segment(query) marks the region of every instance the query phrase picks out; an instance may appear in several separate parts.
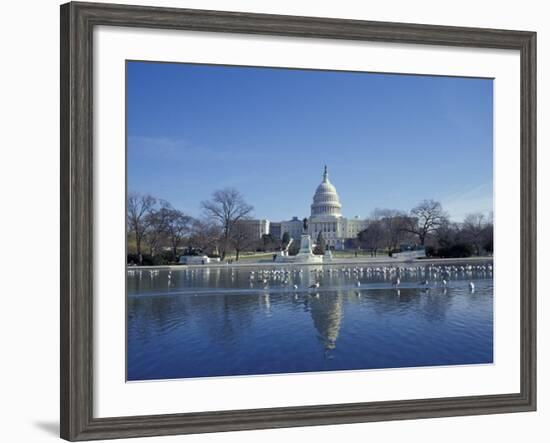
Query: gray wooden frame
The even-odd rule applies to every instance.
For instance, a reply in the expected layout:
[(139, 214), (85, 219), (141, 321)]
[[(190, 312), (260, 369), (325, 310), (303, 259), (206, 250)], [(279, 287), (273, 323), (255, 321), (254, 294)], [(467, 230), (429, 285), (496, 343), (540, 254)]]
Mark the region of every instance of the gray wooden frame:
[[(70, 441), (300, 426), (526, 411), (536, 410), (536, 33), (531, 32), (318, 18), (87, 3), (69, 3), (61, 6), (61, 302), (61, 437)], [(98, 25), (241, 33), (470, 47), (510, 49), (519, 51), (521, 59), (521, 304), (521, 392), (493, 395), (278, 408), (143, 416), (93, 418), (93, 321), (93, 228), (92, 60), (93, 28)]]

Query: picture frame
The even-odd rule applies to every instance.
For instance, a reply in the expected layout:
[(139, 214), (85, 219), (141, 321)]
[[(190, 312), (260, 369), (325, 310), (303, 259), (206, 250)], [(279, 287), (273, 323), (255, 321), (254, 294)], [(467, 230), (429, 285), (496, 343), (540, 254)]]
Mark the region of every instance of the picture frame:
[[(536, 33), (532, 32), (306, 17), (73, 2), (61, 5), (61, 127), (61, 276), (61, 338), (60, 342), (61, 358), (61, 437), (70, 441), (304, 426), (532, 411), (536, 410)], [(111, 26), (263, 35), (457, 47), (506, 49), (519, 51), (521, 68), (520, 141), (521, 222), (520, 313), (521, 331), (520, 344), (520, 392), (491, 395), (285, 407), (277, 408), (98, 418), (93, 415), (94, 383), (93, 330), (94, 326), (94, 247), (93, 229), (94, 221), (93, 120), (94, 112), (93, 89), (93, 29), (98, 26)]]

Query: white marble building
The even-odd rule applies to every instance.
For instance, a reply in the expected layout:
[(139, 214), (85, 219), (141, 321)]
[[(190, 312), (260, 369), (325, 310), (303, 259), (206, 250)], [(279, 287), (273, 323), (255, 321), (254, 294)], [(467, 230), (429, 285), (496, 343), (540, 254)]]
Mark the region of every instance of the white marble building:
[(260, 239), (264, 235), (270, 233), (270, 221), (265, 219), (244, 219), (238, 221), (238, 224), (245, 229), (249, 233), (252, 238)]
[[(327, 168), (325, 167), (322, 181), (316, 189), (311, 206), (310, 216), (308, 219), (308, 232), (315, 243), (320, 232), (322, 232), (323, 237), (331, 249), (344, 249), (346, 239), (352, 239), (356, 238), (358, 233), (367, 227), (367, 220), (358, 218), (354, 218), (348, 219), (342, 216), (342, 205), (338, 194), (335, 187), (329, 180)], [(276, 233), (280, 233), (281, 239), (286, 231), (294, 241), (299, 242), (303, 227), (303, 222), (297, 216), (292, 219), (293, 220), (280, 222), (280, 230)]]
[(280, 236), (281, 240), (285, 232), (289, 234), (294, 241), (299, 242), (302, 232), (303, 228), (303, 224), (302, 220), (298, 219), (298, 217), (294, 217), (288, 221), (282, 221), (281, 223)]

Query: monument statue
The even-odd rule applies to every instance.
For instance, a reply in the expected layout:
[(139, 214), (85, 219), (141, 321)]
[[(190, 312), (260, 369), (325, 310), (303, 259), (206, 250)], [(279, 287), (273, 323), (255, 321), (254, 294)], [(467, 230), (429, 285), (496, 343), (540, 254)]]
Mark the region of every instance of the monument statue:
[(303, 220), (303, 232), (306, 233), (307, 233), (308, 229), (308, 220), (309, 219), (305, 218)]

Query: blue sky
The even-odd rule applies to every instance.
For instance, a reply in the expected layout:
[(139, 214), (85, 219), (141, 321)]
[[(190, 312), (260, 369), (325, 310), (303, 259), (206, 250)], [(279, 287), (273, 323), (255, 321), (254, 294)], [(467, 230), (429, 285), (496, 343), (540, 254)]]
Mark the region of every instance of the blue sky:
[(245, 67), (231, 67), (167, 63), (127, 62), (128, 190), (153, 195), (194, 216), (200, 216), (200, 201), (208, 199), (213, 191), (226, 187), (236, 187), (254, 208), (253, 216), (275, 221), (307, 216), (315, 188), (321, 182), (323, 166), (327, 163), (330, 178), (340, 195), (344, 217), (367, 216), (376, 208), (409, 210), (422, 199), (438, 199), (456, 222), (469, 212), (491, 212), (493, 187), (493, 81), (483, 79)]

